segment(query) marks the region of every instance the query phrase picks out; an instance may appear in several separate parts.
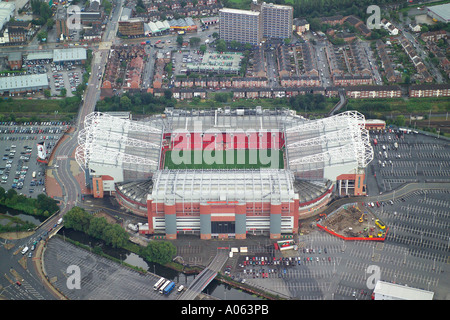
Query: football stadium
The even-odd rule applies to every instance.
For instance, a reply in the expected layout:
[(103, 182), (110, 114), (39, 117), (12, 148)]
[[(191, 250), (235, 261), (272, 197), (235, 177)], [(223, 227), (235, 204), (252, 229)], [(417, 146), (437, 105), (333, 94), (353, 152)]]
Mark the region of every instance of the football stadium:
[(363, 115), (355, 111), (348, 111), (329, 117), (314, 120), (310, 120), (298, 115), (293, 110), (270, 110), (257, 107), (253, 109), (230, 109), (190, 110), (168, 109), (162, 114), (138, 121), (105, 113), (94, 112), (86, 116), (83, 129), (79, 132), (76, 159), (86, 176), (86, 182), (95, 197), (114, 196), (120, 204), (138, 215), (147, 217), (149, 223), (140, 226), (139, 232), (143, 234), (163, 236), (167, 239), (176, 239), (178, 234), (197, 234), (201, 239), (222, 238), (244, 239), (249, 235), (262, 235), (277, 239), (298, 233), (298, 218), (312, 215), (328, 203), (333, 193), (340, 196), (365, 194), (365, 168), (373, 160), (373, 153)]

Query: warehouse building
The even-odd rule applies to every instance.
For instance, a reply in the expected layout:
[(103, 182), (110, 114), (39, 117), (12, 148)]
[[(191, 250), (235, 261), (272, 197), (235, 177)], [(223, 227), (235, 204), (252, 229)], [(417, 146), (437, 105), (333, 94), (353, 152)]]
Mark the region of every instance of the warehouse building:
[(433, 300), (434, 292), (429, 291), (421, 289), (409, 287), (407, 286), (383, 281), (379, 280), (376, 284), (373, 294), (373, 299), (376, 300)]
[(441, 22), (446, 23), (450, 22), (450, 4), (443, 4), (439, 5), (431, 6), (427, 7), (427, 15), (431, 18)]
[(34, 74), (32, 75), (11, 76), (7, 77), (0, 77), (0, 94), (10, 94), (30, 92), (34, 92), (50, 88), (48, 78), (46, 74)]
[(53, 62), (59, 64), (63, 64), (69, 62), (76, 64), (84, 64), (87, 58), (87, 50), (84, 48), (70, 48), (66, 49), (54, 49), (53, 54)]

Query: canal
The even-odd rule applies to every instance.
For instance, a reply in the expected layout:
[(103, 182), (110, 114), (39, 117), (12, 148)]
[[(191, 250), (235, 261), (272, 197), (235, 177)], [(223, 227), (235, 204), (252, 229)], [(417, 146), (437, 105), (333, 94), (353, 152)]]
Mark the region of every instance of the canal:
[[(138, 255), (121, 248), (113, 248), (107, 245), (101, 240), (91, 237), (87, 234), (69, 229), (63, 227), (59, 232), (60, 235), (88, 246), (92, 248), (99, 246), (104, 253), (128, 264), (156, 274), (165, 278), (187, 286), (195, 279), (196, 275), (189, 275), (179, 272), (156, 263), (148, 262)], [(222, 283), (214, 279), (205, 289), (203, 292), (213, 297), (223, 300), (260, 300), (262, 299), (251, 294), (237, 289), (227, 284)]]
[(23, 221), (32, 223), (37, 226), (41, 224), (47, 218), (43, 217), (39, 217), (26, 214), (25, 214), (21, 211), (9, 208), (5, 206), (1, 205), (0, 206), (0, 214), (2, 214), (6, 216), (18, 218)]

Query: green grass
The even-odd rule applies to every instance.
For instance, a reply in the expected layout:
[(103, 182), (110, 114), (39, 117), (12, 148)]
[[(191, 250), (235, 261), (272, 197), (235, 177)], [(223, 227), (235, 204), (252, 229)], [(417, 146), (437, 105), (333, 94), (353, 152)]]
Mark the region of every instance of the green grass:
[(173, 155), (171, 150), (166, 152), (164, 166), (165, 169), (257, 169), (261, 168), (284, 169), (283, 155), (283, 150), (269, 150), (261, 152), (258, 150), (232, 150), (220, 151), (216, 154), (214, 150), (210, 151), (204, 150), (173, 151)]

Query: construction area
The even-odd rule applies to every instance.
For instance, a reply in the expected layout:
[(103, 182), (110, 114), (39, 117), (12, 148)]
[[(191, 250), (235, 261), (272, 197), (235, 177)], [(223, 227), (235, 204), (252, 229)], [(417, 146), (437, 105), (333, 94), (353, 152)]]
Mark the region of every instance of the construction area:
[(345, 240), (384, 240), (388, 229), (386, 225), (367, 207), (360, 203), (351, 203), (340, 207), (329, 215), (321, 219), (317, 224), (318, 227), (328, 232)]

